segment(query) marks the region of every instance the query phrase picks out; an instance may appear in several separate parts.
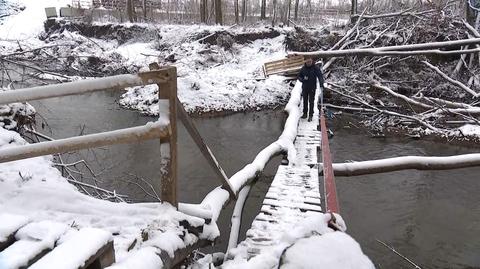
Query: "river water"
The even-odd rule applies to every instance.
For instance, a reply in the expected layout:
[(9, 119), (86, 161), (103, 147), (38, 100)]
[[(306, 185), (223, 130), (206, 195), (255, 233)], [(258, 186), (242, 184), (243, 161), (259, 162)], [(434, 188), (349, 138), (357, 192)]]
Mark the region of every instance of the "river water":
[[(380, 244), (375, 239), (383, 241), (424, 268), (480, 268), (480, 206), (478, 202), (480, 186), (478, 178), (480, 167), (447, 171), (406, 171), (348, 178), (336, 178), (342, 216), (346, 219), (349, 228), (348, 232), (360, 243), (364, 251), (379, 268), (413, 268), (407, 262)], [(137, 112), (121, 109), (117, 102), (119, 93), (102, 92), (87, 95), (50, 99), (32, 103), (44, 120), (39, 117), (38, 128), (48, 135), (58, 138), (136, 126), (154, 120)], [(245, 112), (221, 117), (194, 118), (194, 122), (228, 174), (231, 175), (253, 159), (258, 152), (277, 138), (282, 130), (285, 117), (282, 111)], [(150, 197), (133, 184), (124, 181), (136, 179), (131, 174), (144, 178), (158, 189), (159, 181), (158, 165), (159, 161), (158, 140), (143, 143), (110, 147), (86, 151), (64, 157), (72, 161), (79, 158), (87, 160), (95, 171), (102, 172), (100, 185), (124, 194), (137, 201), (152, 201)], [(332, 128), (335, 134), (331, 141), (331, 148), (335, 163), (350, 160), (363, 160), (408, 155), (444, 155), (459, 154), (477, 151), (477, 147), (454, 146), (426, 141), (394, 138), (374, 139), (354, 128), (349, 128), (345, 121), (335, 120)], [(198, 203), (219, 182), (183, 127), (179, 123), (179, 197), (182, 202)], [(265, 172), (253, 189), (245, 207), (242, 229), (242, 236), (257, 213), (280, 160), (276, 158), (267, 167)], [(219, 223), (223, 235), (218, 242), (216, 249), (224, 251), (228, 238), (229, 221), (232, 205), (221, 216)], [(42, 129), (43, 120), (48, 124)]]

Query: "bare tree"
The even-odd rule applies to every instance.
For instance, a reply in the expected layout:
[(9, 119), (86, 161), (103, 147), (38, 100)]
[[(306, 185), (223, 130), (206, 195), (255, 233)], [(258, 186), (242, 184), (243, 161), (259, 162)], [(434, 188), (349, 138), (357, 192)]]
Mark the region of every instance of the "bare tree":
[(266, 18), (266, 0), (261, 0), (261, 20), (265, 20)]
[(222, 5), (222, 4), (221, 0), (214, 0), (215, 8), (215, 23), (218, 24), (222, 25), (223, 23)]
[(351, 14), (352, 16), (356, 14), (357, 14), (358, 3), (357, 0), (352, 0), (351, 3)]
[(247, 11), (247, 0), (242, 0), (242, 22), (245, 22), (246, 21)]
[(234, 5), (235, 19), (235, 23), (238, 24), (239, 22), (239, 0), (234, 0)]
[(290, 21), (291, 7), (291, 0), (287, 0), (287, 6), (288, 4), (287, 8), (286, 23), (288, 27)]
[(126, 3), (126, 9), (128, 18), (130, 22), (134, 22), (135, 18), (134, 20), (134, 10), (133, 1), (131, 0), (127, 0)]
[(294, 15), (294, 20), (297, 20), (298, 18), (298, 12), (299, 4), (299, 0), (295, 0), (295, 4)]
[(207, 20), (208, 0), (200, 0), (200, 12), (201, 22), (203, 23), (207, 23)]
[(143, 0), (142, 2), (143, 16), (143, 20), (146, 21), (147, 19), (147, 0)]
[(272, 4), (273, 8), (272, 22), (272, 26), (274, 26), (275, 25), (277, 12), (276, 13), (277, 7), (277, 0), (273, 0), (273, 6)]

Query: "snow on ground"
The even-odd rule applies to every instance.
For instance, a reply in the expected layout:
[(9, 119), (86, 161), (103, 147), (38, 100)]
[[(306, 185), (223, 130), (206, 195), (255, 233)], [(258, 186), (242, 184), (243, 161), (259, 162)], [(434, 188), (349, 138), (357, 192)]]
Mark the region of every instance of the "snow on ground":
[(0, 40), (25, 40), (27, 39), (34, 40), (31, 38), (39, 35), (43, 29), (43, 24), (46, 18), (45, 11), (45, 7), (64, 7), (71, 3), (71, 0), (17, 0), (17, 2), (25, 7), (25, 9), (17, 15), (11, 16), (0, 25)]
[[(87, 227), (100, 228), (115, 234), (114, 238), (117, 260), (121, 261), (127, 257), (127, 249), (133, 241), (142, 242), (142, 233), (149, 234), (149, 244), (168, 251), (194, 242), (195, 238), (187, 236), (182, 240), (184, 230), (178, 226), (180, 221), (186, 219), (193, 223), (197, 221), (177, 211), (169, 204), (151, 203), (136, 204), (116, 203), (96, 199), (81, 193), (62, 176), (59, 171), (52, 166), (52, 156), (45, 156), (0, 164), (0, 209), (2, 226), (19, 220), (8, 214), (24, 216), (26, 218), (37, 221), (45, 221), (49, 220), (78, 228)], [(27, 143), (18, 133), (6, 130), (0, 127), (0, 149), (10, 148)], [(161, 245), (155, 245), (156, 238), (163, 240)], [(138, 243), (134, 249), (138, 249), (143, 243)]]
[[(142, 36), (135, 36), (130, 40), (116, 40), (112, 38), (101, 39), (92, 37), (88, 38), (72, 30), (64, 30), (39, 39), (39, 35), (44, 29), (43, 23), (46, 18), (44, 8), (65, 6), (72, 1), (66, 0), (49, 0), (45, 1), (19, 0), (26, 7), (23, 12), (9, 17), (0, 27), (0, 51), (4, 54), (41, 47), (50, 47), (44, 49), (45, 54), (56, 55), (55, 65), (61, 70), (63, 66), (69, 66), (73, 70), (79, 70), (87, 66), (99, 65), (100, 74), (109, 74), (117, 72), (134, 72), (147, 67), (149, 63), (160, 61), (164, 64), (173, 64), (164, 61), (169, 55), (174, 55), (174, 64), (178, 70), (178, 92), (179, 98), (188, 112), (235, 111), (251, 110), (284, 104), (289, 95), (290, 89), (281, 77), (275, 76), (264, 79), (262, 69), (263, 62), (283, 58), (285, 54), (283, 42), (286, 32), (292, 28), (282, 28), (274, 29), (283, 34), (275, 38), (261, 39), (245, 44), (234, 44), (232, 48), (227, 50), (217, 45), (203, 44), (196, 41), (202, 34), (225, 30), (232, 34), (245, 33), (255, 33), (268, 30), (265, 26), (253, 28), (195, 25), (153, 25), (125, 23), (120, 25), (125, 29), (132, 27), (140, 27), (149, 33)], [(154, 85), (146, 88), (128, 89), (121, 102), (124, 106), (142, 111), (148, 114), (156, 114), (157, 92)], [(106, 23), (94, 23), (98, 26), (104, 26)], [(90, 75), (86, 71), (84, 75)]]
[[(331, 214), (327, 214), (311, 212), (310, 216), (298, 223), (295, 229), (289, 231), (282, 235), (282, 240), (276, 245), (264, 250), (255, 257), (248, 259), (247, 249), (241, 243), (237, 248), (233, 249), (228, 253), (236, 258), (226, 261), (221, 268), (229, 269), (246, 268), (257, 269), (280, 268), (308, 268), (331, 269), (370, 269), (375, 268), (373, 264), (368, 257), (364, 255), (359, 245), (355, 240), (345, 233), (346, 227), (341, 216), (336, 215), (337, 221), (342, 231), (334, 231), (327, 226), (331, 218)], [(211, 268), (212, 257), (206, 257), (199, 260), (190, 267), (193, 269), (202, 269)]]
[(359, 244), (351, 237), (347, 234), (342, 232), (333, 232), (320, 235), (315, 235), (305, 238), (300, 239), (286, 251), (282, 259), (283, 263), (280, 268), (286, 269), (309, 268), (330, 268), (353, 269), (371, 269), (375, 268), (372, 262), (362, 252)]
[[(0, 127), (10, 130), (17, 128), (17, 121), (20, 117), (23, 120), (29, 120), (27, 119), (33, 120), (34, 116), (36, 112), (34, 108), (30, 104), (26, 103), (13, 103), (6, 105), (0, 105)], [(11, 89), (6, 89), (0, 88), (0, 92), (5, 91)]]
[[(175, 58), (179, 58), (175, 63), (178, 74), (178, 97), (188, 112), (237, 111), (251, 110), (274, 106), (285, 103), (291, 90), (286, 84), (283, 78), (279, 76), (274, 76), (264, 79), (262, 69), (263, 62), (279, 59), (285, 56), (283, 43), (284, 35), (270, 39), (260, 39), (248, 44), (234, 44), (233, 49), (229, 51), (215, 45), (202, 44), (197, 42), (181, 43), (174, 52)], [(153, 86), (131, 88), (122, 96), (121, 104), (127, 107), (137, 109), (148, 114), (156, 115), (158, 88)], [(193, 35), (203, 28), (193, 27), (185, 27), (182, 32), (172, 27), (168, 27), (159, 34), (165, 39), (172, 37), (172, 31), (178, 34), (173, 36), (174, 40), (168, 42), (173, 45), (183, 36), (183, 40)]]
[(458, 128), (462, 135), (467, 136), (471, 136), (475, 137), (480, 138), (480, 125), (466, 124)]

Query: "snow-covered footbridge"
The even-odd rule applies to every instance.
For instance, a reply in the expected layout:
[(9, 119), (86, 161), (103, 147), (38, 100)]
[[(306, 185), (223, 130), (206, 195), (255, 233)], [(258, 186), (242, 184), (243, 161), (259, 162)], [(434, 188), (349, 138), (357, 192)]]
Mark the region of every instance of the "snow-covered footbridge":
[[(150, 72), (75, 82), (0, 93), (0, 104), (28, 101), (139, 85), (159, 84), (159, 95), (160, 117), (157, 122), (137, 127), (34, 144), (20, 143), (16, 145), (0, 146), (0, 163), (16, 163), (29, 160), (44, 161), (41, 156), (95, 147), (153, 139), (160, 139), (167, 168), (162, 181), (162, 200), (169, 203), (136, 204), (114, 203), (93, 199), (71, 188), (56, 192), (51, 190), (51, 183), (48, 179), (19, 191), (21, 195), (12, 200), (11, 212), (0, 212), (0, 268), (107, 268), (169, 268), (177, 265), (196, 249), (213, 243), (220, 234), (216, 222), (223, 207), (231, 201), (236, 201), (227, 253), (223, 259), (225, 268), (270, 268), (294, 262), (288, 252), (301, 239), (332, 233), (338, 237), (321, 237), (325, 244), (334, 244), (344, 239), (334, 231), (345, 231), (346, 227), (338, 212), (338, 207), (326, 135), (325, 122), (316, 105), (312, 123), (300, 118), (301, 84), (295, 86), (285, 110), (288, 114), (284, 130), (279, 139), (261, 151), (252, 162), (229, 178), (225, 174), (183, 109), (176, 96), (176, 68), (160, 68), (153, 64)], [(190, 204), (178, 203), (176, 196), (176, 123), (177, 113), (210, 164), (215, 168), (222, 184), (210, 192), (200, 204)], [(270, 159), (282, 153), (285, 157), (265, 197), (261, 210), (253, 222), (245, 240), (238, 244), (238, 236), (242, 209), (251, 187)], [(326, 190), (325, 211), (322, 207), (319, 166), (322, 161)], [(213, 262), (212, 255), (198, 261), (196, 265)], [(69, 205), (60, 205), (60, 199), (70, 199)], [(23, 196), (34, 195), (35, 201), (31, 201)], [(7, 196), (8, 185), (0, 194)], [(325, 149), (320, 159), (321, 143)], [(360, 250), (353, 249), (350, 253), (355, 254)]]

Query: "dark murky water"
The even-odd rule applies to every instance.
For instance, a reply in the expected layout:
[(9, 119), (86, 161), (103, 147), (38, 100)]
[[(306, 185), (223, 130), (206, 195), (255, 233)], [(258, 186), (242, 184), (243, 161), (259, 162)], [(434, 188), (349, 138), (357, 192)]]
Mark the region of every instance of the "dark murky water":
[[(375, 239), (382, 240), (424, 268), (480, 268), (480, 208), (478, 191), (480, 187), (478, 179), (480, 167), (447, 171), (402, 171), (393, 173), (347, 178), (336, 178), (342, 214), (349, 227), (349, 233), (358, 240), (366, 254), (374, 261), (378, 268), (413, 268), (408, 263), (380, 244)], [(281, 111), (241, 113), (223, 117), (199, 118), (193, 120), (229, 175), (235, 172), (251, 161), (258, 151), (276, 139), (282, 130), (284, 116)], [(92, 133), (139, 125), (152, 120), (135, 112), (121, 109), (116, 102), (117, 93), (104, 93), (52, 99), (33, 103), (42, 116), (46, 118), (51, 132), (46, 127), (43, 131), (57, 138), (67, 137), (83, 133)], [(138, 188), (121, 180), (128, 178), (127, 173), (138, 175), (158, 187), (158, 140), (142, 143), (80, 152), (83, 159), (88, 160), (97, 171), (104, 171), (102, 186), (127, 194), (136, 200), (151, 200)], [(371, 139), (357, 130), (345, 128), (337, 122), (333, 128), (335, 135), (331, 142), (331, 147), (336, 163), (348, 160), (362, 160), (407, 155), (450, 155), (478, 151), (475, 147), (451, 146), (432, 142), (403, 139)], [(181, 125), (179, 131), (179, 195), (182, 202), (200, 202), (205, 194), (219, 184), (215, 176)], [(280, 159), (275, 159), (267, 168), (265, 174), (253, 189), (246, 205), (242, 230), (243, 235), (258, 211)], [(224, 250), (228, 239), (229, 220), (232, 206), (231, 204), (218, 222), (224, 235), (218, 242), (216, 250)], [(72, 160), (79, 157), (71, 155)]]
[[(480, 210), (479, 197), (480, 183), (479, 179), (480, 167), (446, 171), (420, 171), (410, 170), (391, 173), (336, 179), (342, 216), (346, 219), (350, 234), (360, 242), (365, 253), (372, 258), (378, 268), (413, 268), (410, 264), (377, 242), (378, 239), (388, 244), (423, 268), (480, 268)], [(478, 146), (470, 147), (454, 146), (425, 141), (392, 138), (386, 139), (368, 139), (366, 135), (358, 134), (358, 130), (345, 129), (339, 123), (334, 127), (335, 135), (331, 142), (331, 148), (335, 162), (343, 162), (347, 160), (365, 160), (409, 155), (442, 156), (478, 152)]]
[[(100, 92), (94, 94), (57, 98), (31, 102), (37, 111), (38, 130), (56, 139), (142, 125), (156, 119), (137, 112), (121, 109), (116, 101), (120, 93), (110, 92)], [(193, 118), (195, 124), (227, 173), (229, 177), (252, 161), (259, 151), (277, 139), (283, 129), (284, 111), (276, 111), (239, 113), (223, 117)], [(159, 141), (154, 140), (136, 144), (122, 145), (83, 151), (63, 157), (66, 164), (81, 159), (85, 159), (96, 173), (102, 173), (98, 177), (101, 181), (98, 185), (121, 194), (127, 194), (133, 201), (155, 201), (137, 186), (126, 181), (134, 181), (142, 185), (144, 189), (150, 191), (149, 186), (142, 181), (135, 180), (136, 175), (153, 185), (160, 194), (159, 153)], [(178, 193), (180, 202), (199, 203), (209, 191), (218, 186), (220, 182), (182, 125), (178, 124), (178, 136), (179, 180)], [(252, 189), (244, 214), (245, 225), (242, 229), (244, 235), (250, 223), (258, 212), (265, 194), (278, 166), (280, 159), (276, 157), (266, 168), (264, 174)], [(222, 234), (227, 235), (218, 240), (216, 250), (224, 250), (228, 242), (230, 220), (233, 204), (230, 204), (218, 220)], [(85, 182), (92, 183), (87, 170), (81, 169), (86, 175)]]

